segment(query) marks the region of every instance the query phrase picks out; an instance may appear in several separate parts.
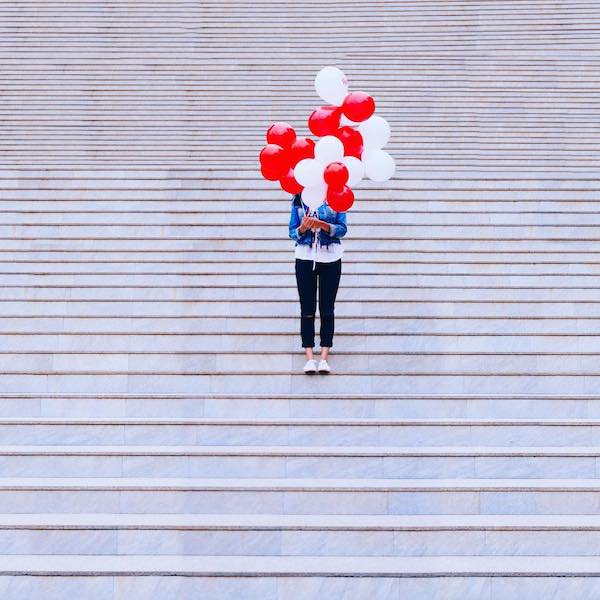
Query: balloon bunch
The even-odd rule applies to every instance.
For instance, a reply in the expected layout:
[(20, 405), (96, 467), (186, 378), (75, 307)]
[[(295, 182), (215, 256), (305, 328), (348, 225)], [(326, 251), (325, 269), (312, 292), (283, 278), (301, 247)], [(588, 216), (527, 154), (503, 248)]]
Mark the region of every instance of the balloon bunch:
[(354, 201), (354, 194), (351, 188), (360, 182), (365, 175), (373, 181), (382, 182), (389, 180), (395, 172), (394, 159), (382, 149), (390, 139), (390, 127), (384, 118), (375, 115), (375, 103), (373, 98), (364, 92), (348, 92), (348, 79), (340, 69), (329, 66), (320, 70), (315, 79), (315, 87), (318, 94), (329, 105), (318, 108), (309, 116), (308, 125), (311, 132), (320, 139), (316, 144), (309, 137), (298, 138), (293, 128), (287, 123), (275, 123), (267, 131), (267, 144), (260, 152), (261, 173), (268, 180), (279, 181), (283, 190), (293, 194), (302, 193), (302, 200), (313, 211), (326, 200), (333, 210), (344, 212), (350, 209)]

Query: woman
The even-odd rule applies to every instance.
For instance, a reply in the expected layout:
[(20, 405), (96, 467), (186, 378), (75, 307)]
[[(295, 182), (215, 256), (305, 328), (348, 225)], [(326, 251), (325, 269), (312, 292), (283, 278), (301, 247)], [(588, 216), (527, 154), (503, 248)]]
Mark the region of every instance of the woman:
[[(341, 260), (343, 249), (340, 240), (347, 232), (346, 213), (339, 213), (333, 210), (325, 203), (312, 213), (302, 201), (301, 194), (293, 196), (289, 225), (289, 237), (295, 241), (295, 271), (301, 309), (301, 338), (307, 361), (303, 369), (305, 374), (328, 373), (332, 370), (327, 361), (329, 351), (333, 344), (334, 324), (334, 305), (341, 274)], [(317, 286), (319, 292), (320, 334), (321, 352), (318, 367), (314, 358), (313, 349), (314, 345)]]

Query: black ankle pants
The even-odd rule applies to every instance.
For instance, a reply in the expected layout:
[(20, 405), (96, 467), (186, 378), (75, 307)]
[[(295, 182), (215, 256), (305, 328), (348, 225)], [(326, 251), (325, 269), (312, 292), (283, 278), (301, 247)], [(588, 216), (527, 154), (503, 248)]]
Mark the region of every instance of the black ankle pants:
[(315, 347), (315, 319), (318, 287), (318, 297), (320, 320), (320, 347), (332, 347), (334, 330), (334, 307), (341, 274), (341, 259), (328, 263), (321, 263), (317, 262), (313, 271), (313, 260), (295, 259), (295, 270), (301, 308), (301, 329), (302, 347)]

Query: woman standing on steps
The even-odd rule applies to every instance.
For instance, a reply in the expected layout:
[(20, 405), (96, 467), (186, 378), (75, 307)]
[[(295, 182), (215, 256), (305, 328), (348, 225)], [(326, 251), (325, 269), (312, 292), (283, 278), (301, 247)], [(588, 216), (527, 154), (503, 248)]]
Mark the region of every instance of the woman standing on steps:
[[(292, 200), (289, 228), (289, 237), (295, 241), (295, 270), (301, 310), (301, 338), (307, 361), (303, 369), (306, 374), (329, 373), (331, 369), (326, 359), (333, 344), (334, 326), (334, 306), (340, 279), (343, 249), (340, 240), (347, 232), (346, 213), (339, 213), (331, 209), (326, 203), (311, 212), (302, 200), (301, 194), (296, 194)], [(321, 352), (318, 367), (314, 357), (315, 318), (317, 299), (317, 287), (320, 319), (320, 336)]]

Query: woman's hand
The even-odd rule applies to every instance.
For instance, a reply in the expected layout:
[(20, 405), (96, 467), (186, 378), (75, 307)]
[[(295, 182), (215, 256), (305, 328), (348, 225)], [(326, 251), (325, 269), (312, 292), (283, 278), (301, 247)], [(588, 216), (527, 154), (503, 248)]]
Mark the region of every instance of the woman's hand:
[(304, 216), (304, 217), (299, 228), (300, 233), (304, 234), (308, 229), (314, 229), (318, 228), (324, 230), (325, 232), (329, 232), (329, 223), (314, 217)]
[(329, 223), (325, 221), (314, 218), (314, 224), (313, 226), (321, 229), (325, 231), (325, 232), (329, 232)]
[(308, 230), (318, 226), (316, 223), (318, 223), (318, 219), (311, 217), (305, 215), (303, 218), (299, 228), (300, 233), (303, 234)]

